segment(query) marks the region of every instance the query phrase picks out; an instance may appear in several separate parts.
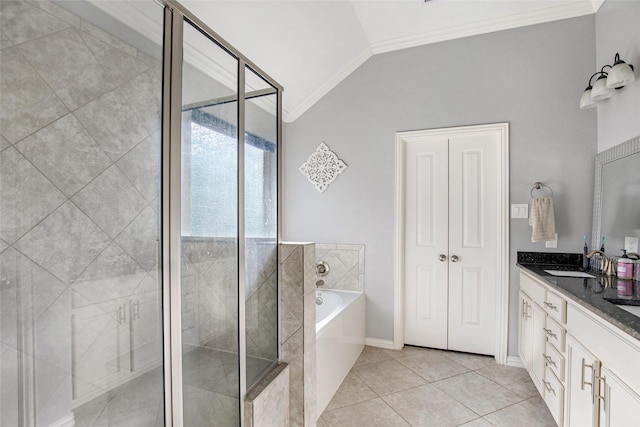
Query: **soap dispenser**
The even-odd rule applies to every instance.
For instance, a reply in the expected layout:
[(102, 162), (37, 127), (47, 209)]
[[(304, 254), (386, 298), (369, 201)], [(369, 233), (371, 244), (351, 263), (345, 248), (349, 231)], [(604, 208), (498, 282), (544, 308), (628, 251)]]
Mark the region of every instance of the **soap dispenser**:
[(617, 266), (617, 275), (619, 279), (625, 279), (629, 280), (633, 278), (633, 262), (628, 256), (625, 249), (622, 249), (623, 253), (622, 257), (618, 259)]

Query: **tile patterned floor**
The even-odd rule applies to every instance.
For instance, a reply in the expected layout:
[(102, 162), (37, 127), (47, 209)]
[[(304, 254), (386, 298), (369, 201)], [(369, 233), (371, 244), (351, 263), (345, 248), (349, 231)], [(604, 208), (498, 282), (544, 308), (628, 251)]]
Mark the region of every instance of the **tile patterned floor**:
[(409, 346), (400, 351), (389, 350), (367, 346), (318, 421), (318, 427), (432, 426), (499, 427), (555, 426), (555, 422), (527, 373), (524, 369), (497, 365), (492, 357), (413, 347)]

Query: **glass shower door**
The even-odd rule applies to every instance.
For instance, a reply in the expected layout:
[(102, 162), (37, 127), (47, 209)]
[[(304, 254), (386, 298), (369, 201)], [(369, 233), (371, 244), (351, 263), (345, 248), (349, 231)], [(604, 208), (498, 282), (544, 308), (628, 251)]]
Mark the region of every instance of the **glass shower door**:
[(184, 57), (182, 69), (181, 206), (182, 379), (184, 424), (196, 426), (234, 426), (240, 423), (240, 376), (238, 326), (238, 277), (239, 273), (238, 234), (238, 145), (237, 60), (185, 20), (184, 25)]
[[(164, 424), (162, 360), (162, 282), (160, 278), (160, 118), (162, 91), (163, 8), (151, 0), (135, 4), (145, 10), (146, 30), (117, 22), (107, 11), (92, 9), (95, 20), (70, 13), (51, 2), (2, 1), (0, 142), (0, 426), (86, 425), (123, 425), (155, 426)], [(93, 6), (82, 1), (67, 4), (88, 11)]]

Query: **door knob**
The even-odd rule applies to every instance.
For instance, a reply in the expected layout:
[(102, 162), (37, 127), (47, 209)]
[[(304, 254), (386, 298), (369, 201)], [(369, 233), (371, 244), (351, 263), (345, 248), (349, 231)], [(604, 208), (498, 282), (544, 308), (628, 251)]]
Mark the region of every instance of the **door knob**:
[(447, 258), (445, 254), (440, 254), (439, 257), (439, 261), (443, 262), (446, 261)]
[(456, 255), (452, 255), (451, 257), (451, 261), (453, 262), (457, 262), (459, 261), (459, 257)]

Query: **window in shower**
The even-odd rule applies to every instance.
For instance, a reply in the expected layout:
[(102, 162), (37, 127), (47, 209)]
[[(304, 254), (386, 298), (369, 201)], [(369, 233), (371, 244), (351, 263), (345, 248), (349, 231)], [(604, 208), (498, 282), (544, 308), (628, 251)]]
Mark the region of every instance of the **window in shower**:
[[(198, 109), (191, 112), (190, 140), (183, 143), (190, 145), (190, 187), (183, 190), (188, 192), (191, 200), (188, 233), (192, 236), (207, 236), (232, 237), (230, 225), (237, 221), (236, 212), (229, 208), (229, 201), (235, 198), (235, 181), (237, 177), (237, 143), (235, 127), (205, 111)], [(276, 155), (276, 144), (252, 133), (245, 132), (245, 161), (252, 166), (246, 169), (246, 189), (250, 196), (245, 199), (245, 210), (251, 214), (246, 217), (245, 229), (246, 235), (255, 238), (263, 238), (272, 235), (271, 225), (274, 219), (270, 208), (275, 197), (267, 181), (272, 178), (270, 171)], [(215, 186), (206, 184), (212, 182), (219, 184)]]

